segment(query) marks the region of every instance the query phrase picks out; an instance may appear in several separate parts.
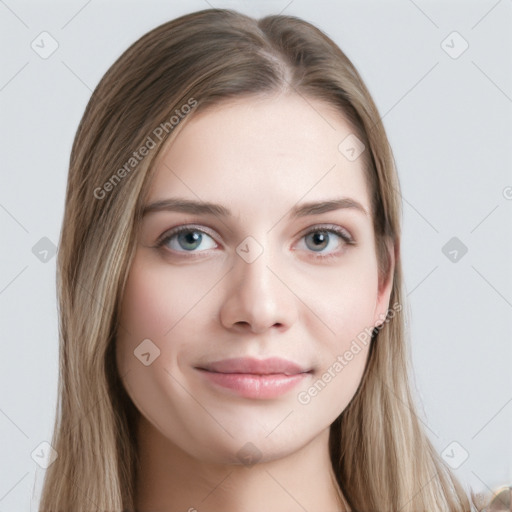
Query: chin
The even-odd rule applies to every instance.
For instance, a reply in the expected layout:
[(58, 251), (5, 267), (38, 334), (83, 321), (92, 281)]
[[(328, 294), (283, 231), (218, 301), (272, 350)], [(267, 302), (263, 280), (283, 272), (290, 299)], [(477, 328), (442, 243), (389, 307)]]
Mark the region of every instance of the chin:
[(275, 432), (269, 434), (257, 426), (248, 425), (237, 430), (236, 436), (232, 437), (227, 435), (213, 436), (205, 436), (206, 442), (201, 443), (201, 447), (196, 443), (192, 443), (194, 451), (189, 453), (199, 459), (204, 461), (218, 464), (251, 465), (268, 462), (285, 457), (298, 450), (311, 440), (305, 436), (303, 440), (296, 432), (293, 436), (285, 435)]

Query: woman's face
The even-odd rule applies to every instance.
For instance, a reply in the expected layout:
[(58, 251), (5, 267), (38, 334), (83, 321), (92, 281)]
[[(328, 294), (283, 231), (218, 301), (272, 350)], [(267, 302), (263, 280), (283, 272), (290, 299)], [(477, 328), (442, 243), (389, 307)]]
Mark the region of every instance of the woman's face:
[[(222, 463), (243, 463), (247, 456), (264, 461), (292, 454), (324, 432), (351, 401), (361, 380), (368, 353), (370, 330), (384, 318), (389, 304), (390, 280), (379, 286), (369, 195), (357, 143), (347, 122), (325, 103), (295, 95), (236, 99), (200, 113), (181, 128), (177, 138), (160, 157), (146, 206), (159, 201), (173, 201), (168, 209), (150, 209), (142, 221), (138, 243), (122, 301), (117, 346), (117, 362), (126, 390), (143, 417), (174, 445), (195, 458)], [(270, 358), (281, 358), (276, 362), (263, 362)]]

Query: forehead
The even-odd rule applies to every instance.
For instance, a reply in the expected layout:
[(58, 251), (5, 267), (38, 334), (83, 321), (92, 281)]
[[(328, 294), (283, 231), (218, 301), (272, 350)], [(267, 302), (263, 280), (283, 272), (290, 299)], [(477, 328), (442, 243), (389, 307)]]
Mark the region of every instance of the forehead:
[(275, 209), (301, 200), (310, 201), (343, 196), (353, 197), (370, 212), (370, 207), (362, 156), (354, 160), (348, 159), (343, 150), (346, 139), (354, 136), (354, 131), (343, 115), (332, 106), (319, 100), (292, 94), (282, 94), (271, 96), (254, 96), (225, 101), (196, 113), (181, 126), (175, 137), (159, 156), (149, 192), (149, 201), (155, 201), (174, 196), (186, 197), (229, 204), (234, 208), (249, 207), (252, 200), (257, 202), (250, 210), (254, 213), (264, 207)]

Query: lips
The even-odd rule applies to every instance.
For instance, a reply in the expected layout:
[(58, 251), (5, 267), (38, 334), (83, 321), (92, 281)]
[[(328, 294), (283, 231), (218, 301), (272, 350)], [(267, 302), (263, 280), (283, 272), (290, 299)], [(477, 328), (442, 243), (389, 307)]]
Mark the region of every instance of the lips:
[(291, 361), (276, 357), (261, 360), (250, 358), (236, 358), (221, 360), (207, 364), (199, 368), (207, 371), (219, 373), (237, 373), (263, 375), (275, 374), (294, 375), (301, 373), (307, 373), (309, 370)]
[(213, 385), (216, 389), (226, 393), (252, 399), (271, 399), (276, 398), (286, 393), (310, 376), (312, 372), (291, 361), (275, 357), (262, 360), (250, 358), (238, 358), (216, 361), (196, 368), (209, 385)]

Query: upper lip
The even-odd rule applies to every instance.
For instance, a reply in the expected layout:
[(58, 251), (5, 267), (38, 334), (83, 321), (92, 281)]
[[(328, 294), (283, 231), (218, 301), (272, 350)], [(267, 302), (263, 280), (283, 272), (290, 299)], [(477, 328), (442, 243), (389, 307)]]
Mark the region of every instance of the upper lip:
[(261, 360), (252, 358), (235, 358), (220, 360), (206, 364), (196, 368), (218, 373), (237, 373), (267, 375), (268, 374), (283, 374), (290, 375), (309, 372), (310, 371), (291, 361), (277, 357), (266, 358)]

